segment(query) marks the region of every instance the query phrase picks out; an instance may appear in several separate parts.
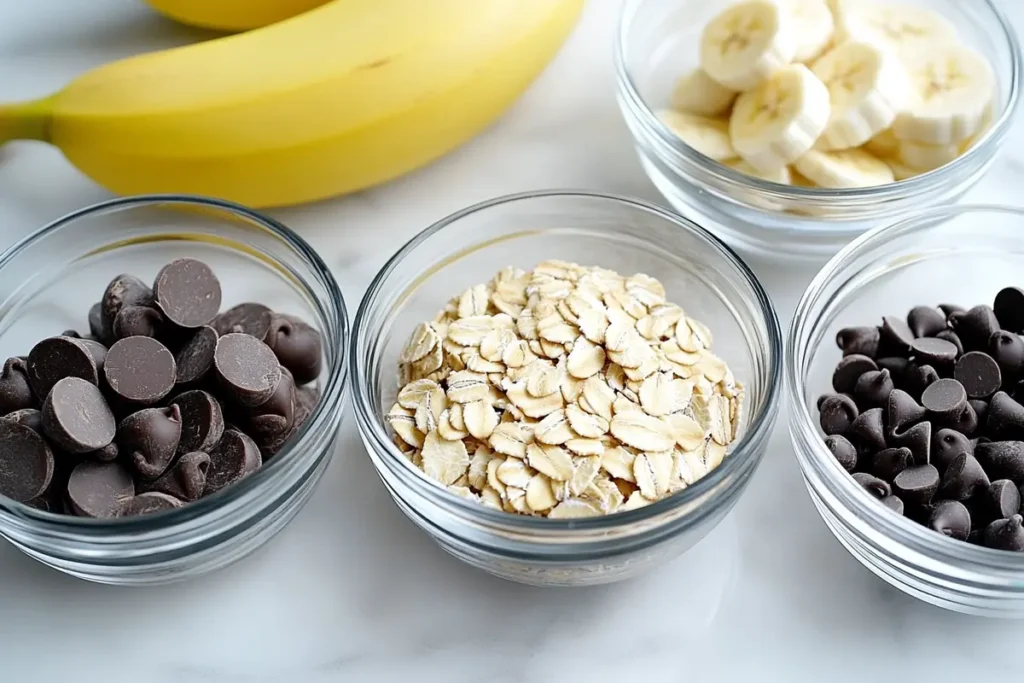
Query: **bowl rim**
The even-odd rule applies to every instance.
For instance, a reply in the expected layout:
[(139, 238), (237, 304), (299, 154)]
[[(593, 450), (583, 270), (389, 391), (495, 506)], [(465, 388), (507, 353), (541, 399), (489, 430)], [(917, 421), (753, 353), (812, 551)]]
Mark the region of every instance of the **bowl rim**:
[[(502, 528), (529, 532), (604, 531), (650, 520), (699, 498), (751, 462), (756, 465), (761, 456), (756, 449), (773, 427), (782, 391), (782, 331), (772, 300), (756, 275), (732, 249), (708, 230), (681, 215), (646, 201), (622, 195), (583, 190), (550, 189), (502, 195), (468, 206), (433, 223), (405, 243), (379, 270), (364, 294), (353, 323), (350, 355), (353, 359), (353, 404), (359, 431), (377, 453), (397, 463), (408, 484), (437, 503), (459, 512), (467, 517)], [(654, 215), (700, 238), (717, 251), (718, 255), (740, 272), (760, 307), (769, 342), (769, 367), (765, 379), (765, 399), (758, 414), (753, 416), (748, 428), (730, 448), (728, 457), (717, 467), (691, 486), (639, 509), (579, 519), (553, 519), (516, 514), (495, 510), (455, 495), (414, 466), (393, 444), (383, 420), (377, 420), (373, 407), (377, 400), (362, 362), (367, 319), (387, 281), (409, 255), (427, 240), (468, 216), (508, 204), (550, 198), (596, 200)]]
[[(214, 209), (224, 212), (226, 216), (213, 219), (222, 222), (227, 215), (239, 216), (269, 231), (301, 256), (327, 290), (330, 301), (326, 304), (317, 298), (307, 297), (324, 319), (338, 318), (337, 336), (333, 339), (323, 338), (324, 345), (331, 344), (337, 349), (334, 362), (325, 368), (320, 399), (300, 429), (270, 463), (235, 484), (176, 509), (142, 516), (96, 519), (44, 511), (0, 496), (0, 523), (31, 521), (34, 532), (43, 529), (56, 535), (80, 533), (101, 537), (107, 533), (146, 534), (167, 531), (201, 518), (243, 498), (254, 490), (268, 486), (280, 471), (292, 465), (292, 453), (308, 447), (311, 435), (321, 430), (338, 410), (343, 409), (348, 377), (348, 348), (349, 324), (345, 300), (333, 275), (320, 255), (301, 236), (281, 222), (252, 208), (217, 198), (185, 194), (143, 194), (105, 200), (65, 214), (31, 233), (0, 253), (0, 270), (8, 265), (26, 249), (47, 238), (79, 219), (133, 209), (181, 206)], [(95, 252), (91, 250), (79, 256), (87, 256)]]
[[(900, 547), (951, 564), (969, 564), (1007, 573), (1024, 573), (1024, 554), (979, 546), (947, 537), (890, 510), (867, 495), (835, 459), (826, 447), (808, 403), (803, 400), (803, 385), (797, 360), (808, 356), (807, 350), (801, 347), (803, 340), (809, 338), (815, 322), (809, 318), (825, 287), (836, 282), (840, 277), (845, 263), (899, 236), (925, 233), (952, 218), (967, 214), (1009, 214), (1024, 220), (1024, 208), (995, 204), (959, 204), (935, 207), (889, 225), (881, 225), (862, 234), (841, 250), (820, 269), (805, 290), (796, 306), (786, 348), (785, 366), (787, 402), (790, 412), (791, 435), (798, 464), (805, 477), (809, 467), (846, 511), (852, 513)], [(850, 526), (844, 518), (839, 523)]]
[[(1002, 29), (1002, 37), (1010, 53), (1010, 72), (1007, 80), (1008, 94), (1005, 105), (981, 138), (965, 152), (949, 163), (911, 178), (887, 184), (860, 188), (830, 188), (808, 187), (779, 183), (748, 175), (713, 160), (681, 141), (660, 119), (642, 96), (628, 68), (629, 32), (645, 4), (653, 0), (627, 0), (621, 10), (615, 39), (614, 58), (616, 78), (619, 92), (638, 118), (638, 123), (655, 136), (661, 145), (698, 166), (701, 171), (743, 190), (751, 190), (782, 200), (809, 200), (816, 203), (825, 203), (829, 201), (878, 202), (894, 201), (930, 189), (966, 166), (984, 151), (988, 157), (994, 156), (1010, 128), (1019, 103), (1021, 74), (1024, 70), (1024, 55), (1017, 35), (1008, 17), (994, 0), (979, 0), (979, 4), (989, 11)], [(841, 222), (827, 217), (815, 217), (826, 222)], [(764, 208), (750, 207), (759, 211)]]

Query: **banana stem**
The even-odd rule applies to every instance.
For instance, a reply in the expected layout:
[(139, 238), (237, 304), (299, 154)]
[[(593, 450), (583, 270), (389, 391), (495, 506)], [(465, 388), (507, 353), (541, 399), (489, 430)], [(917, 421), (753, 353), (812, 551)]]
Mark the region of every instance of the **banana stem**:
[(0, 145), (11, 140), (36, 140), (47, 141), (49, 136), (49, 127), (51, 116), (51, 98), (45, 98), (40, 100), (6, 105), (0, 105)]

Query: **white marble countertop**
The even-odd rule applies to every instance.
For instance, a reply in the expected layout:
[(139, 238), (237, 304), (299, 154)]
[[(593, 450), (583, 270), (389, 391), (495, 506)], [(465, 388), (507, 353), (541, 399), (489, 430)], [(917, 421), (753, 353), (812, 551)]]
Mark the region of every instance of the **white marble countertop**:
[[(910, 680), (923, 674), (931, 680), (1019, 678), (1024, 625), (960, 616), (915, 601), (883, 583), (846, 554), (813, 510), (791, 453), (783, 414), (764, 464), (734, 512), (694, 552), (644, 578), (609, 588), (542, 590), (508, 584), (465, 567), (439, 550), (399, 512), (377, 480), (349, 419), (338, 452), (315, 497), (286, 530), (254, 555), (222, 572), (189, 583), (153, 589), (122, 589), (88, 584), (51, 571), (0, 542), (0, 681), (211, 682), (446, 681), (735, 681), (747, 679), (801, 681)], [(511, 111), (478, 139), (423, 171), (356, 196), (273, 213), (308, 238), (334, 270), (353, 311), (371, 277), (397, 245), (435, 220), (460, 207), (499, 194), (545, 187), (581, 187), (662, 200), (640, 170), (614, 101), (610, 48), (619, 0), (592, 0), (578, 29), (554, 64)], [(0, 101), (41, 96), (90, 67), (123, 55), (188, 42), (198, 34), (154, 17), (136, 0), (6, 2), (0, 10)], [(0, 150), (0, 248), (64, 213), (109, 196), (70, 167), (55, 149), (22, 142)], [(1017, 127), (993, 172), (967, 199), (1011, 203), (1024, 179), (1024, 134)], [(753, 263), (773, 296), (784, 325), (811, 273)], [(1002, 1), (1023, 30), (1024, 9), (1017, 0)], [(698, 563), (711, 571), (689, 571)]]

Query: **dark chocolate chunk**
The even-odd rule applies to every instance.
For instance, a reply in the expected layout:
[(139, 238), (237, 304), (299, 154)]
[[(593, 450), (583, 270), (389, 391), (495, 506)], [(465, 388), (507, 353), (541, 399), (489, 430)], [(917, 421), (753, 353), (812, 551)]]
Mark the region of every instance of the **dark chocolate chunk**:
[(879, 500), (883, 500), (892, 495), (892, 489), (888, 483), (870, 474), (863, 472), (859, 472), (852, 475), (854, 480), (874, 497)]
[(996, 520), (988, 525), (985, 530), (983, 540), (985, 546), (995, 549), (1014, 551), (1024, 551), (1024, 529), (1021, 524), (1024, 520), (1020, 514), (1016, 514), (1007, 519)]
[(934, 434), (931, 450), (931, 462), (943, 473), (958, 455), (965, 454), (973, 455), (974, 448), (969, 439), (961, 433), (949, 428), (939, 430)]
[(904, 391), (898, 389), (891, 392), (888, 398), (887, 414), (889, 429), (895, 433), (902, 433), (908, 428), (924, 419), (927, 412), (914, 398)]
[(889, 448), (876, 452), (872, 459), (871, 471), (874, 475), (886, 481), (891, 483), (899, 473), (914, 464), (914, 457), (910, 449), (902, 447)]
[(961, 502), (953, 500), (943, 500), (935, 505), (932, 509), (928, 525), (934, 530), (947, 536), (960, 540), (967, 540), (971, 530), (971, 518), (968, 509)]
[(930, 365), (919, 365), (914, 362), (910, 362), (904, 372), (902, 379), (902, 384), (899, 388), (903, 389), (909, 394), (916, 399), (920, 398), (924, 390), (940, 378), (936, 370)]
[(73, 509), (78, 515), (97, 518), (108, 518), (116, 516), (125, 502), (133, 497), (135, 493), (134, 483), (127, 470), (118, 462), (104, 463), (86, 460), (76, 466), (70, 476), (68, 483), (68, 501)]
[(67, 337), (51, 337), (36, 344), (29, 353), (28, 362), (28, 378), (33, 392), (37, 397), (45, 398), (57, 381), (66, 377), (78, 377), (97, 386), (99, 377), (95, 360), (87, 347), (78, 340)]
[(942, 478), (939, 494), (942, 498), (964, 501), (974, 495), (977, 491), (988, 488), (990, 481), (984, 470), (975, 457), (966, 453), (961, 453), (948, 465)]
[(973, 351), (965, 354), (956, 361), (954, 372), (954, 377), (964, 388), (969, 399), (984, 399), (990, 397), (1000, 388), (1002, 381), (1000, 368), (994, 359), (987, 354), (979, 351)]
[(1018, 439), (1024, 439), (1024, 407), (1005, 393), (1000, 391), (993, 395), (989, 403), (985, 423), (987, 436), (994, 441)]
[(915, 464), (919, 465), (930, 464), (931, 460), (931, 453), (932, 425), (928, 422), (921, 422), (900, 432), (890, 431), (889, 438), (890, 445), (898, 447), (905, 447), (910, 450), (914, 458)]
[(106, 344), (111, 341), (112, 333), (111, 328), (106, 325), (102, 315), (102, 304), (99, 301), (90, 308), (88, 315), (88, 322), (91, 336), (102, 343)]
[(874, 408), (860, 414), (852, 423), (846, 433), (847, 437), (868, 451), (877, 451), (886, 448), (883, 418), (883, 410), (879, 408)]
[(211, 460), (207, 453), (200, 451), (194, 451), (183, 454), (167, 472), (149, 486), (148, 490), (165, 493), (187, 502), (195, 501), (205, 493), (207, 475)]
[(999, 519), (1008, 518), (1019, 512), (1021, 505), (1021, 496), (1018, 488), (1011, 480), (1004, 479), (993, 481), (985, 490), (977, 492), (978, 504), (985, 512), (990, 519)]
[(103, 336), (99, 337), (101, 341), (112, 333), (115, 321), (122, 308), (129, 306), (148, 306), (153, 304), (153, 294), (149, 286), (138, 278), (128, 274), (121, 274), (113, 279), (108, 285), (100, 302), (101, 310)]
[(199, 382), (204, 378), (213, 366), (218, 337), (218, 333), (210, 326), (203, 326), (196, 329), (190, 338), (183, 345), (176, 356), (177, 384), (190, 384)]
[(1019, 485), (1024, 482), (1024, 442), (1018, 441), (997, 441), (995, 442), (980, 442), (975, 446), (974, 455), (990, 478), (999, 479), (1010, 479)]
[(881, 503), (895, 512), (900, 515), (904, 515), (905, 507), (903, 501), (897, 496), (891, 495), (881, 499)]
[(963, 386), (957, 381), (953, 379), (939, 379), (928, 386), (922, 394), (921, 403), (929, 414), (943, 420), (955, 419), (963, 410), (967, 403), (967, 396)]
[(51, 482), (55, 466), (54, 455), (44, 439), (35, 431), (14, 421), (0, 421), (0, 495), (21, 502), (27, 502), (40, 496), (46, 491)]
[(119, 449), (136, 473), (143, 478), (152, 480), (162, 475), (170, 465), (176, 453), (182, 431), (182, 417), (177, 404), (164, 408), (147, 408), (134, 413), (123, 420), (118, 427), (117, 441)]
[(951, 363), (956, 359), (958, 352), (956, 345), (943, 339), (928, 337), (923, 337), (914, 340), (912, 344), (912, 353), (914, 358), (919, 364), (930, 365), (936, 367)]
[(296, 385), (303, 385), (316, 380), (321, 371), (323, 350), (321, 336), (318, 330), (307, 323), (292, 316), (275, 313), (271, 319), (270, 326), (264, 338), (265, 343), (273, 350), (281, 365), (292, 372)]
[(29, 382), (27, 362), (23, 359), (18, 357), (7, 358), (0, 374), (0, 416), (19, 410), (35, 407), (35, 399)]
[(918, 306), (911, 309), (908, 314), (907, 319), (908, 327), (916, 337), (933, 337), (947, 328), (946, 315), (935, 308), (927, 306)]
[(56, 383), (45, 400), (42, 410), (42, 426), (46, 436), (68, 453), (80, 454), (102, 449), (114, 440), (116, 429), (115, 418), (98, 387), (88, 381), (75, 377), (66, 377)]
[(908, 352), (915, 338), (914, 334), (906, 323), (901, 319), (890, 316), (884, 316), (881, 328), (881, 339), (885, 342), (891, 345), (901, 353)]
[(123, 503), (116, 513), (118, 517), (136, 516), (168, 511), (182, 507), (183, 501), (165, 493), (159, 492), (146, 492), (132, 497)]
[(163, 333), (165, 323), (162, 313), (153, 306), (143, 306), (133, 305), (123, 307), (119, 312), (113, 323), (113, 339), (118, 340), (133, 336), (141, 336), (157, 338)]
[(893, 484), (894, 491), (907, 503), (918, 505), (927, 505), (932, 499), (940, 484), (940, 476), (938, 471), (932, 464), (912, 466), (901, 471), (895, 478)]
[(297, 396), (295, 384), (290, 373), (287, 369), (282, 368), (282, 376), (274, 393), (267, 401), (249, 409), (248, 423), (251, 428), (253, 435), (257, 440), (271, 438), (288, 432), (294, 423)]
[(1016, 287), (1006, 287), (996, 294), (992, 308), (1000, 327), (1005, 330), (1016, 333), (1024, 332), (1024, 291)]
[(958, 356), (964, 352), (963, 344), (956, 332), (952, 330), (946, 329), (935, 335), (937, 339), (941, 339), (950, 343), (953, 344), (957, 351)]
[(199, 451), (210, 452), (220, 440), (224, 431), (224, 419), (221, 405), (214, 396), (203, 390), (186, 391), (173, 399), (173, 404), (179, 407), (182, 423), (181, 436), (178, 448), (180, 452)]
[(1000, 330), (994, 333), (989, 340), (987, 351), (999, 366), (1004, 384), (1010, 384), (1019, 380), (1024, 372), (1024, 340), (1017, 334)]
[(32, 408), (27, 408), (12, 412), (0, 418), (0, 422), (7, 422), (22, 425), (31, 429), (41, 435), (43, 434), (42, 425), (42, 415), (40, 411)]
[(953, 330), (957, 332), (966, 350), (985, 350), (992, 334), (1000, 329), (998, 321), (991, 308), (986, 305), (978, 305), (965, 312), (955, 312), (949, 316), (948, 321)]
[(217, 446), (210, 454), (210, 465), (207, 471), (205, 495), (210, 495), (256, 471), (263, 464), (258, 446), (250, 437), (239, 431), (228, 429), (224, 434)]
[(883, 407), (887, 405), (889, 396), (895, 387), (888, 370), (878, 370), (865, 372), (858, 379), (854, 388), (854, 397), (860, 409), (864, 410), (875, 407)]
[(835, 458), (844, 469), (851, 472), (856, 468), (858, 457), (856, 449), (850, 441), (843, 436), (838, 435), (829, 435), (825, 437), (825, 443), (828, 448)]
[(118, 397), (127, 402), (144, 405), (155, 403), (167, 395), (174, 386), (176, 378), (176, 367), (174, 358), (168, 348), (158, 341), (148, 337), (136, 336), (119, 340), (109, 349), (104, 367), (104, 374), (109, 386)]
[(260, 339), (264, 339), (270, 326), (272, 310), (263, 304), (247, 302), (235, 306), (219, 314), (211, 324), (219, 336), (235, 332), (245, 333)]
[(281, 377), (281, 370), (279, 362), (273, 351), (267, 345), (251, 336), (243, 333), (230, 333), (219, 338), (217, 345), (214, 365), (222, 388), (229, 393), (232, 399), (241, 406), (249, 407), (258, 405), (268, 400), (276, 389)]
[(158, 274), (154, 283), (153, 292), (157, 304), (169, 321), (182, 328), (195, 328), (207, 325), (217, 316), (221, 302), (221, 286), (216, 276), (206, 264), (194, 259), (182, 258), (173, 261), (162, 268)]

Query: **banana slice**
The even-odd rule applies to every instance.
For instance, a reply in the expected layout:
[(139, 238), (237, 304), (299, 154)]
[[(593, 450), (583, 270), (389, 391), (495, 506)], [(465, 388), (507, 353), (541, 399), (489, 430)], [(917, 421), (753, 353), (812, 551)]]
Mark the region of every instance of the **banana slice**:
[(934, 49), (907, 63), (911, 84), (911, 96), (906, 110), (897, 117), (892, 129), (900, 139), (935, 145), (953, 144), (967, 139), (981, 129), (985, 116), (995, 97), (995, 78), (988, 60), (966, 46), (947, 46)]
[(890, 127), (879, 133), (866, 142), (863, 146), (865, 150), (875, 156), (884, 159), (899, 155), (900, 142)]
[(731, 142), (729, 132), (729, 121), (721, 119), (716, 119), (688, 114), (672, 110), (664, 110), (657, 115), (667, 127), (685, 143), (700, 153), (716, 161), (723, 161), (736, 158), (738, 155)]
[(791, 184), (791, 172), (789, 166), (782, 166), (770, 172), (762, 172), (741, 158), (722, 162), (727, 166), (747, 175), (773, 182), (783, 184)]
[(819, 186), (829, 188), (851, 188), (875, 186), (894, 182), (894, 174), (888, 164), (861, 149), (850, 149), (829, 152), (818, 150), (811, 150), (793, 164), (800, 173)]
[(734, 148), (747, 162), (764, 173), (770, 173), (789, 164), (806, 153), (813, 145), (827, 124), (830, 112), (828, 91), (824, 84), (804, 65), (791, 65), (781, 69), (762, 85), (739, 96), (733, 109), (729, 130)]
[(874, 44), (856, 41), (846, 41), (823, 55), (813, 66), (813, 73), (821, 79), (829, 90), (832, 116), (817, 146), (824, 150), (846, 149), (859, 146), (891, 126), (905, 103), (909, 89), (909, 80), (906, 72), (895, 55)]
[(778, 4), (770, 0), (746, 0), (727, 9), (706, 25), (701, 36), (700, 51), (701, 66), (709, 76), (724, 86), (737, 91), (749, 90), (761, 84), (780, 68), (792, 61), (797, 47), (797, 41), (791, 16)]
[(794, 186), (812, 188), (817, 186), (815, 183), (794, 168), (790, 168), (790, 184)]
[(931, 145), (909, 141), (901, 141), (898, 156), (900, 162), (921, 172), (927, 172), (945, 165), (956, 159), (961, 153), (961, 145), (957, 144), (941, 145)]
[(703, 69), (697, 68), (681, 77), (674, 90), (671, 99), (672, 108), (679, 111), (704, 116), (715, 116), (725, 113), (731, 107), (737, 96), (737, 92), (720, 84), (709, 76)]
[(818, 57), (830, 43), (834, 34), (834, 19), (826, 0), (786, 0), (787, 8), (793, 19), (797, 44), (793, 62), (809, 62)]
[(831, 0), (836, 26), (837, 38), (872, 42), (891, 49), (901, 56), (913, 56), (933, 47), (955, 44), (959, 41), (956, 28), (950, 21), (938, 13), (922, 7), (890, 1), (874, 2), (867, 0)]
[(906, 180), (922, 174), (923, 172), (905, 164), (896, 157), (884, 158), (885, 163), (889, 166), (893, 174), (894, 180), (899, 181)]

